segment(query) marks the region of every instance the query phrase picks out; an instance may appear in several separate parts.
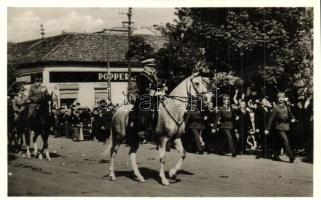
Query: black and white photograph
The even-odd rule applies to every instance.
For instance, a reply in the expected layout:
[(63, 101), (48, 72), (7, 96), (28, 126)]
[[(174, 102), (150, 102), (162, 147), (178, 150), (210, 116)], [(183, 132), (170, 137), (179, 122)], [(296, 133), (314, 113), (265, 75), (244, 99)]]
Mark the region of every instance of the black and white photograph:
[(314, 197), (316, 147), (314, 125), (314, 93), (315, 59), (317, 55), (314, 48), (316, 27), (314, 22), (316, 17), (316, 6), (223, 6), (210, 6), (136, 7), (134, 3), (119, 7), (70, 7), (8, 6), (6, 34), (7, 119), (6, 150), (7, 157), (6, 161), (7, 197), (222, 197)]

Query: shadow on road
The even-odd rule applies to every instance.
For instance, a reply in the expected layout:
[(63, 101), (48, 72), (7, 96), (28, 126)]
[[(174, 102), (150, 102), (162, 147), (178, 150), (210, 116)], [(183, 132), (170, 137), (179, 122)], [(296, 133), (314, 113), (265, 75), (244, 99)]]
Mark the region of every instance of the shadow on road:
[[(151, 179), (155, 180), (156, 181), (160, 184), (161, 184), (161, 180), (159, 176), (159, 171), (152, 169), (143, 167), (139, 169), (142, 175), (146, 180)], [(116, 178), (117, 177), (126, 177), (135, 181), (137, 181), (137, 180), (133, 172), (131, 171), (115, 171)], [(182, 175), (193, 175), (195, 174), (185, 170), (181, 170), (177, 172), (177, 175), (181, 174)], [(180, 182), (182, 181), (175, 176), (171, 178), (169, 178), (171, 184)], [(164, 172), (166, 173), (166, 177), (169, 177), (168, 172)], [(106, 175), (102, 177), (105, 178), (106, 178), (110, 175)]]
[(63, 157), (65, 157), (60, 155), (60, 154), (52, 152), (50, 152), (50, 157), (52, 158)]

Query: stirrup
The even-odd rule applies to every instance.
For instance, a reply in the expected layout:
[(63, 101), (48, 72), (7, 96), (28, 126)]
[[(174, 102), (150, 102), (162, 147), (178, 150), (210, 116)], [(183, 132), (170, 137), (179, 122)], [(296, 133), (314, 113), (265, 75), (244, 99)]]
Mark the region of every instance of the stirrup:
[(134, 122), (132, 122), (134, 121), (130, 122), (129, 127), (133, 128), (134, 126)]

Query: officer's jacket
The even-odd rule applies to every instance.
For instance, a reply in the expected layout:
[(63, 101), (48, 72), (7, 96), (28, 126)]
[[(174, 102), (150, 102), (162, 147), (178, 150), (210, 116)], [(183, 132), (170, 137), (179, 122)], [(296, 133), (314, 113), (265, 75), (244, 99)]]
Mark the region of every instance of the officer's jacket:
[(216, 116), (214, 123), (214, 129), (216, 129), (218, 124), (219, 119), (221, 123), (220, 128), (223, 129), (233, 129), (234, 125), (234, 115), (231, 107), (228, 108), (228, 109), (223, 106), (219, 107), (219, 110)]
[(274, 129), (282, 131), (289, 131), (289, 112), (287, 106), (279, 104), (275, 105), (272, 111), (271, 116), (269, 119), (267, 127), (268, 130), (271, 130), (272, 126), (273, 126)]
[(152, 76), (149, 75), (143, 72), (136, 77), (136, 81), (139, 92), (139, 95), (148, 94), (149, 94), (151, 89), (156, 90), (157, 88), (157, 82), (156, 77)]
[(250, 114), (246, 109), (245, 112), (242, 112), (241, 109), (239, 109), (235, 111), (235, 114), (239, 117), (235, 124), (237, 129), (242, 132), (244, 131), (246, 132), (249, 128), (250, 130), (251, 125)]
[(42, 93), (39, 86), (37, 85), (32, 85), (30, 88), (30, 89), (29, 93), (28, 98), (31, 102), (32, 103), (38, 103), (38, 102), (42, 95)]
[(200, 109), (197, 109), (189, 111), (187, 117), (186, 117), (188, 128), (193, 129), (191, 128), (197, 129), (201, 129), (202, 127), (202, 116), (200, 111), (198, 110)]
[(17, 114), (21, 113), (25, 108), (25, 105), (26, 101), (25, 97), (21, 95), (22, 96), (18, 95), (15, 95), (12, 101), (12, 105), (13, 111)]

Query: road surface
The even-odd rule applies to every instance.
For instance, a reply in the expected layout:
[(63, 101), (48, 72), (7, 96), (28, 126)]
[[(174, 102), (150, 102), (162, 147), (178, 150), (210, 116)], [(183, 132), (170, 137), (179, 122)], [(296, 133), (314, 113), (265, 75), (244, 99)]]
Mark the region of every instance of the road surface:
[[(136, 182), (133, 178), (128, 157), (128, 147), (122, 145), (116, 158), (115, 167), (117, 181), (110, 181), (107, 176), (108, 174), (109, 158), (104, 157), (102, 153), (107, 145), (93, 141), (74, 142), (66, 138), (56, 138), (50, 137), (49, 141), (52, 161), (33, 159), (26, 159), (21, 155), (9, 154), (8, 169), (8, 196), (145, 196), (149, 197), (160, 196), (216, 196), (228, 197), (239, 196), (313, 196), (313, 165), (302, 161), (298, 157), (293, 164), (288, 163), (288, 157), (281, 157), (286, 162), (280, 162), (264, 159), (256, 160), (253, 155), (245, 155), (234, 158), (227, 156), (221, 156), (213, 154), (201, 155), (188, 153), (182, 169), (175, 180), (170, 180), (170, 186), (164, 186), (160, 184), (158, 176), (159, 163), (158, 152), (152, 144), (142, 145), (138, 152), (137, 161), (141, 171), (146, 180), (145, 184)], [(178, 158), (177, 150), (171, 150), (167, 154), (166, 170), (173, 166)], [(40, 148), (41, 141), (38, 142)]]

